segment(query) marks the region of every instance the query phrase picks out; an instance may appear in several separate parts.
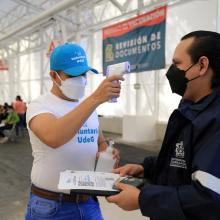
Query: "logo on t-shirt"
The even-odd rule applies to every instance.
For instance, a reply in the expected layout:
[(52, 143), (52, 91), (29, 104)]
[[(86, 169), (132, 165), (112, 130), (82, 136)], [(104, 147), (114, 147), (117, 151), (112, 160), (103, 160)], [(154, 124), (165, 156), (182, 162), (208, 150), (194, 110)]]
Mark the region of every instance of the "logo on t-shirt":
[(78, 143), (88, 143), (95, 142), (95, 138), (94, 136), (98, 134), (98, 129), (96, 128), (89, 128), (87, 124), (88, 123), (85, 123), (78, 132), (77, 135), (77, 139)]

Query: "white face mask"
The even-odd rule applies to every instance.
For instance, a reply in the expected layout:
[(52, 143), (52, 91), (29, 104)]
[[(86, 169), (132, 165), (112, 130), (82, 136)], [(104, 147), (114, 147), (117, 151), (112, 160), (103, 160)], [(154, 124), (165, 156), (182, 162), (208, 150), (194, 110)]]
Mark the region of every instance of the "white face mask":
[(62, 92), (67, 98), (74, 99), (78, 100), (79, 99), (83, 97), (85, 92), (85, 88), (87, 81), (86, 77), (82, 76), (80, 76), (64, 79), (66, 80), (62, 80), (58, 74), (59, 73), (56, 73), (61, 82), (61, 84), (60, 86), (54, 81), (57, 86), (59, 87)]

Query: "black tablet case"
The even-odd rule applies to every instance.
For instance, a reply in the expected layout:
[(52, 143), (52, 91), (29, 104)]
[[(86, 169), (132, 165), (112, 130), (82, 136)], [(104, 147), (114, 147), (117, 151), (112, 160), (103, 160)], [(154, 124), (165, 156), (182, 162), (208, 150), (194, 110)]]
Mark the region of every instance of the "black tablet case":
[[(112, 188), (118, 190), (116, 191), (110, 191), (112, 190), (106, 191), (101, 190), (83, 189), (73, 189), (72, 188), (71, 193), (78, 194), (84, 194), (98, 196), (108, 196), (115, 195), (121, 192), (115, 187)], [(140, 188), (144, 185), (145, 181), (146, 180), (142, 178), (132, 177), (129, 176), (124, 179), (123, 179), (120, 181), (119, 182), (126, 184), (132, 185), (138, 188)]]

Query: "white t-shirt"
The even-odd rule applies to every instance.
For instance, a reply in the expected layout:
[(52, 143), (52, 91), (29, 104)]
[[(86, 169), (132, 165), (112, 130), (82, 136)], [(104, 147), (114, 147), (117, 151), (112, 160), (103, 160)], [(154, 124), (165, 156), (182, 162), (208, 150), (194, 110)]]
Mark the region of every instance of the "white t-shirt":
[[(96, 154), (98, 150), (97, 140), (99, 133), (99, 127), (98, 118), (96, 112), (93, 112), (91, 115), (77, 133), (72, 139), (63, 145), (57, 148), (52, 148), (45, 144), (28, 128), (33, 154), (34, 159), (31, 174), (31, 179), (32, 183), (41, 188), (46, 189), (51, 191), (68, 193), (70, 191), (60, 190), (58, 189), (58, 185), (60, 172), (68, 169), (81, 171), (82, 170), (89, 171), (94, 170)], [(30, 103), (27, 110), (27, 126), (33, 117), (42, 113), (50, 113), (59, 118), (66, 114), (72, 110), (81, 103), (79, 102), (72, 102), (61, 99), (49, 92)], [(74, 121), (70, 122), (68, 123), (74, 123)]]

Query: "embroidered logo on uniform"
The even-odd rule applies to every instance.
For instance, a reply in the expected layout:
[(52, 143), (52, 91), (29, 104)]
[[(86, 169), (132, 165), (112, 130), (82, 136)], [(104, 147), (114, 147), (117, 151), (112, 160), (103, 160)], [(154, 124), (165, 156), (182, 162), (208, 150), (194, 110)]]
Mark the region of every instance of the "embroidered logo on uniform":
[(175, 167), (186, 169), (187, 169), (186, 160), (184, 159), (185, 155), (184, 147), (183, 142), (184, 141), (180, 141), (182, 142), (176, 143), (175, 147), (176, 145), (175, 152), (175, 157), (172, 157), (171, 159), (170, 166)]
[(184, 158), (185, 154), (184, 150), (183, 141), (179, 142), (181, 143), (176, 143), (176, 149), (175, 150), (177, 159), (178, 158)]

